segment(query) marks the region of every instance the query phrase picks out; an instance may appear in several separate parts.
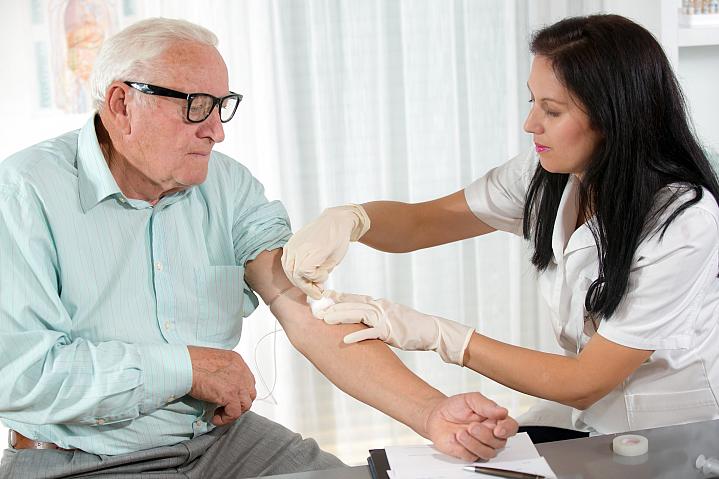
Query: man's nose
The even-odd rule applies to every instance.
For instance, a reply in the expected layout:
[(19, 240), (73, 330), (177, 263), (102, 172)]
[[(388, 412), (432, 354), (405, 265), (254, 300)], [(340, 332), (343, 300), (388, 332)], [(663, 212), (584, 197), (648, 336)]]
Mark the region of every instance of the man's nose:
[(208, 137), (215, 143), (219, 143), (223, 141), (225, 137), (223, 124), (220, 119), (220, 110), (216, 107), (214, 107), (208, 118), (201, 123), (201, 127), (199, 132), (202, 137)]

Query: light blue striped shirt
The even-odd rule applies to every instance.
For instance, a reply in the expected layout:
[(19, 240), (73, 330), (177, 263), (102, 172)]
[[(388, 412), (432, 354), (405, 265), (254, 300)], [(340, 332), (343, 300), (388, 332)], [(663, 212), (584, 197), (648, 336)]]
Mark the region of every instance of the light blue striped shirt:
[(5, 425), (31, 438), (98, 454), (120, 454), (179, 442), (208, 432), (213, 406), (186, 396), (192, 385), (192, 371), (186, 344), (231, 349), (238, 344), (243, 319), (255, 309), (258, 300), (244, 280), (244, 264), (265, 250), (281, 247), (290, 236), (289, 220), (282, 203), (266, 201), (262, 186), (242, 164), (213, 151), (205, 183), (163, 198), (153, 207), (145, 201), (126, 198), (119, 189), (99, 148), (92, 117), (83, 128), (19, 152), (0, 164), (0, 415)]

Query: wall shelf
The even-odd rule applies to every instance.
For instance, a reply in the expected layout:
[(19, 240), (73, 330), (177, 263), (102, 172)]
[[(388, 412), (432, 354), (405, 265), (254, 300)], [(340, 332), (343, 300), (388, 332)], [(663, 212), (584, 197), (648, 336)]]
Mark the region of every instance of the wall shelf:
[(606, 10), (621, 14), (633, 19), (649, 29), (660, 42), (673, 66), (685, 95), (690, 115), (698, 137), (705, 147), (719, 152), (719, 130), (717, 126), (716, 113), (719, 109), (719, 98), (717, 86), (719, 82), (719, 27), (716, 23), (719, 19), (719, 14), (702, 14), (686, 15), (682, 13), (682, 0), (603, 0)]
[(678, 47), (706, 46), (715, 45), (719, 45), (719, 25), (717, 26), (687, 27), (679, 27), (677, 34), (677, 43)]

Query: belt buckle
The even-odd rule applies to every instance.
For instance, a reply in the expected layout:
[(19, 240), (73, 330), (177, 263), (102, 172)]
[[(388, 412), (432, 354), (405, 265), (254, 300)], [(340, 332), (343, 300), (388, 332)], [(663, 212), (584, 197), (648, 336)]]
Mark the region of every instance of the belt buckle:
[(9, 447), (14, 449), (17, 442), (17, 437), (15, 432), (13, 429), (9, 429), (8, 432), (8, 443)]

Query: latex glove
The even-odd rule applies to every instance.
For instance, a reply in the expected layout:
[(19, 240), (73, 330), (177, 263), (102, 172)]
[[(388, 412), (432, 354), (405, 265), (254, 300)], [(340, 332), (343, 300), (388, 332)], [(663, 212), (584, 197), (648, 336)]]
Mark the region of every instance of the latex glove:
[(462, 366), (465, 352), (474, 329), (453, 321), (421, 313), (406, 306), (383, 299), (374, 299), (368, 296), (341, 293), (327, 290), (324, 295), (335, 301), (335, 304), (314, 314), (329, 324), (363, 323), (371, 328), (356, 331), (344, 337), (344, 342), (348, 344), (370, 339), (379, 339), (395, 347), (405, 350), (432, 350), (437, 352), (444, 361)]
[(345, 255), (350, 241), (357, 241), (370, 229), (370, 220), (364, 209), (359, 205), (350, 204), (326, 209), (319, 217), (306, 225), (293, 235), (285, 246), (282, 255), (282, 266), (289, 280), (311, 298), (320, 299), (322, 292), (321, 286), (327, 279), (329, 274)]
[(509, 417), (507, 409), (501, 407), (478, 392), (455, 395), (438, 401), (428, 413), (426, 421), (426, 437), (432, 440), (436, 448), (445, 453), (471, 462), (478, 458), (487, 459), (495, 457), (498, 451), (505, 446), (507, 438), (515, 434), (518, 429), (518, 424), (513, 418)]

